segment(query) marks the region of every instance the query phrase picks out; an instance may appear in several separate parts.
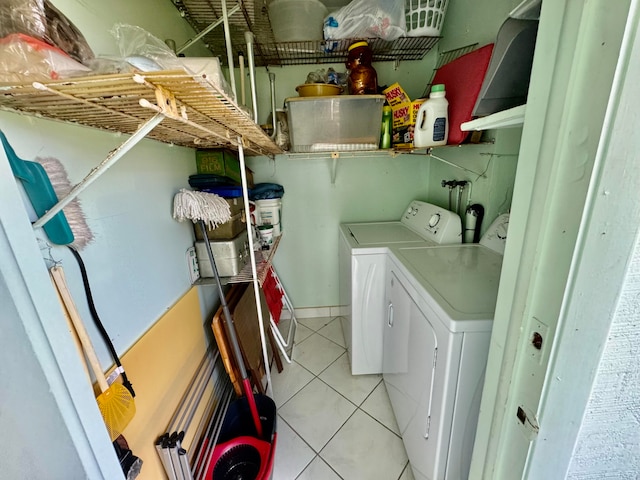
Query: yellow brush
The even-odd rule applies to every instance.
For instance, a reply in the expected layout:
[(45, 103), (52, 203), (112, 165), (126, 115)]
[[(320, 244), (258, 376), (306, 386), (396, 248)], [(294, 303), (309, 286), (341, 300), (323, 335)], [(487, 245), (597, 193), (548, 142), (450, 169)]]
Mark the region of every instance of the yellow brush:
[(110, 386), (108, 385), (93, 346), (68, 289), (62, 267), (57, 266), (50, 269), (50, 273), (68, 316), (72, 323), (85, 355), (98, 383), (102, 393), (96, 399), (111, 440), (114, 441), (123, 431), (135, 415), (135, 405), (132, 395), (125, 386), (119, 383), (114, 383)]

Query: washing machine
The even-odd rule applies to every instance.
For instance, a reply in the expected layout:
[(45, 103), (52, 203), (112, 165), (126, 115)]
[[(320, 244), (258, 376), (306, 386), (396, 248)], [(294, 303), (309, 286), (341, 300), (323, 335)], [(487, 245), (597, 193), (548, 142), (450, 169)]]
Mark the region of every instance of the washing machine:
[(382, 356), (384, 323), (386, 315), (384, 293), (385, 289), (387, 256), (390, 246), (430, 246), (444, 244), (459, 244), (462, 238), (461, 221), (458, 215), (440, 207), (414, 199), (408, 206), (398, 221), (350, 223), (340, 225), (339, 233), (339, 284), (342, 327), (348, 351), (352, 374), (382, 374)]
[(390, 248), (385, 294), (387, 315), (383, 337), (383, 378), (415, 478), (422, 480), (459, 480), (468, 478), (483, 385), (508, 224), (508, 214), (496, 219), (478, 244), (428, 246), (424, 245), (400, 245)]

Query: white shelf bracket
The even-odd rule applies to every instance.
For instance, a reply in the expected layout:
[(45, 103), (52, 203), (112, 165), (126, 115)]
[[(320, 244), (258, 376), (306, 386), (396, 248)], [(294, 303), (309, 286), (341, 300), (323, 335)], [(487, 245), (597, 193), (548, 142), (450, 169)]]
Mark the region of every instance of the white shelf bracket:
[(92, 169), (87, 176), (70, 190), (69, 194), (57, 203), (44, 215), (33, 224), (33, 228), (40, 228), (72, 201), (83, 191), (87, 188), (138, 143), (165, 118), (163, 114), (157, 113), (138, 128), (124, 143), (114, 150), (97, 166)]
[(340, 152), (332, 152), (331, 155), (332, 160), (331, 175), (331, 184), (334, 186), (337, 173), (337, 163), (340, 156)]

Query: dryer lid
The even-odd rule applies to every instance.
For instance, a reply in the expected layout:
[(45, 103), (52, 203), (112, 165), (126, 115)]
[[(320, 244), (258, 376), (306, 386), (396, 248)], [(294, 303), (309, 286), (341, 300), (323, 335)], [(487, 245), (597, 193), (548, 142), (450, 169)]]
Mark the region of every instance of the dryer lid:
[(399, 222), (384, 222), (364, 223), (348, 224), (347, 227), (352, 236), (360, 246), (383, 244), (410, 243), (415, 242), (425, 243), (425, 239)]
[[(430, 293), (453, 320), (465, 319), (471, 316), (492, 320), (495, 308), (502, 264), (502, 256), (491, 250), (477, 244), (465, 244), (458, 246), (444, 246), (420, 248), (410, 247), (398, 249), (401, 260), (416, 276), (423, 287)], [(449, 330), (456, 331), (457, 327), (449, 325)]]

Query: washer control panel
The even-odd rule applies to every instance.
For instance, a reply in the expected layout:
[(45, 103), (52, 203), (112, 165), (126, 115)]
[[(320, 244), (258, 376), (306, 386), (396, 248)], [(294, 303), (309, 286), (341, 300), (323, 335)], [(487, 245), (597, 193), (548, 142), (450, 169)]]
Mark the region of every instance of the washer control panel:
[(460, 217), (455, 213), (432, 204), (414, 199), (407, 208), (401, 220), (403, 224), (420, 235), (424, 238), (438, 244), (452, 244), (461, 243), (462, 239), (462, 226)]

